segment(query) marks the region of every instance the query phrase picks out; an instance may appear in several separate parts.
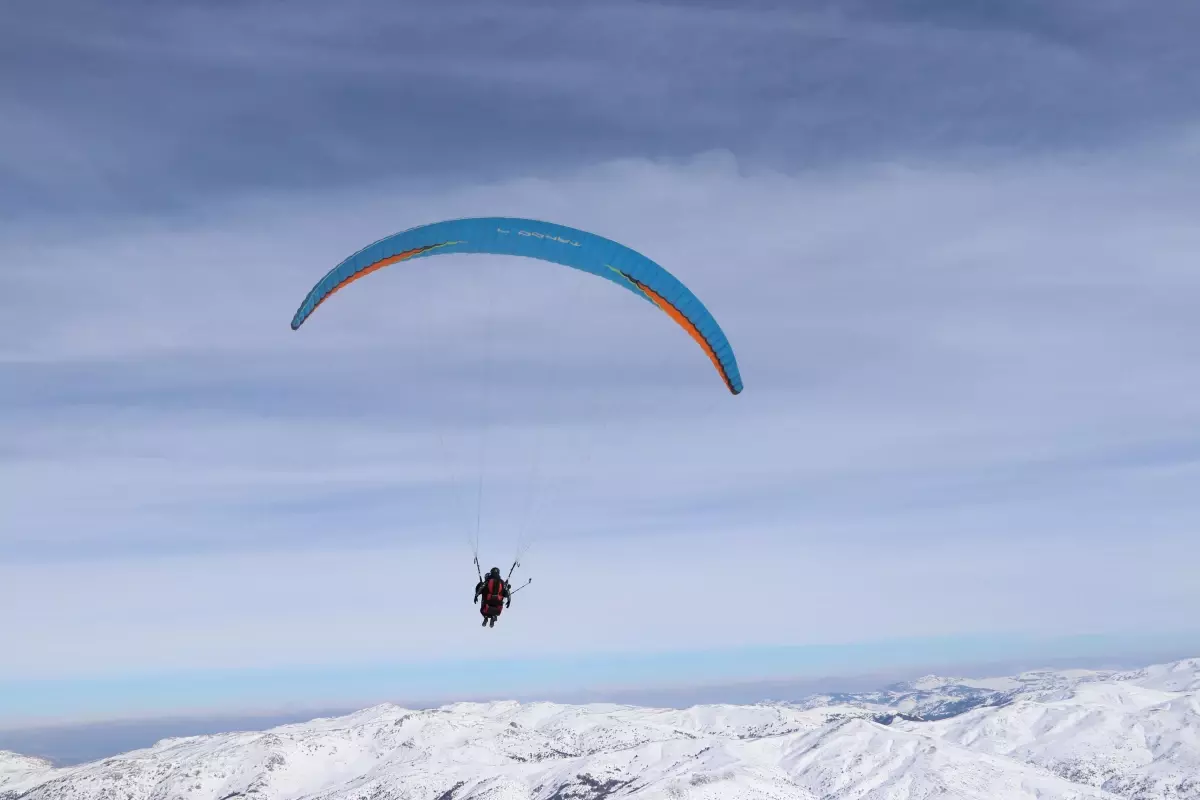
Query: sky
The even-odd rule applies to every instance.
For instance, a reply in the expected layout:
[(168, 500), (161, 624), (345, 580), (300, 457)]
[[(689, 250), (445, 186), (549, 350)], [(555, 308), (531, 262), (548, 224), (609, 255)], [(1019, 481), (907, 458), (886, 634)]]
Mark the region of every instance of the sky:
[[(17, 0), (0, 38), (0, 727), (174, 714), (332, 707), (392, 700), (689, 686), (1025, 659), (1198, 652), (1200, 461), (1200, 270), (1200, 54), (1188, 40), (1200, 17), (1192, 0), (1134, 1), (545, 3), (207, 2), (105, 4)], [(530, 260), (451, 255), (382, 271), (338, 294), (296, 333), (287, 324), (312, 284), (346, 255), (387, 234), (440, 218), (528, 215), (619, 239), (671, 270), (705, 302), (730, 338), (747, 388), (731, 397), (697, 346), (656, 309), (588, 275)], [(479, 630), (472, 542), (485, 565), (506, 568), (522, 547), (521, 591), (494, 631)]]

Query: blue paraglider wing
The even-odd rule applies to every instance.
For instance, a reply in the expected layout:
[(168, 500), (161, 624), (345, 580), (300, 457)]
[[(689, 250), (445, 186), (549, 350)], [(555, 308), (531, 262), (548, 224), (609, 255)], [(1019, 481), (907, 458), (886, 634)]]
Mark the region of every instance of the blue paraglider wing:
[(470, 253), (522, 256), (565, 265), (610, 280), (661, 308), (703, 348), (733, 395), (741, 392), (743, 387), (735, 356), (723, 331), (701, 301), (671, 273), (647, 257), (619, 243), (585, 231), (542, 221), (516, 218), (492, 217), (449, 220), (416, 227), (381, 239), (345, 259), (316, 283), (297, 311), (290, 326), (295, 331), (328, 297), (352, 282), (386, 266), (408, 260), (441, 254)]

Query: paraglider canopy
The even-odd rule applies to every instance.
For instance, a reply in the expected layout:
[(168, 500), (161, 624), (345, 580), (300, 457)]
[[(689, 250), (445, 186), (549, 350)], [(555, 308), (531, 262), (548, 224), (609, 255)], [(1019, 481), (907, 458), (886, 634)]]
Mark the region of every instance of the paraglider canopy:
[(718, 372), (731, 394), (741, 393), (743, 385), (733, 350), (720, 326), (700, 300), (671, 273), (647, 257), (615, 241), (588, 232), (548, 222), (520, 218), (486, 217), (443, 221), (416, 227), (388, 236), (356, 252), (332, 269), (312, 288), (292, 319), (292, 330), (298, 329), (328, 297), (355, 281), (389, 265), (418, 258), (452, 253), (476, 253), (521, 256), (557, 263), (605, 278), (650, 302), (666, 313), (696, 341)]

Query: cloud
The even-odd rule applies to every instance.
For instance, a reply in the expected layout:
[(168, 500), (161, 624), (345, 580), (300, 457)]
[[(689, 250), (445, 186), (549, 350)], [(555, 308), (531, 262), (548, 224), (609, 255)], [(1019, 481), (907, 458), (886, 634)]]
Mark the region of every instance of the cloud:
[(790, 169), (924, 152), (944, 158), (1106, 144), (1176, 126), (1197, 106), (1199, 59), (1190, 37), (1199, 13), (1189, 0), (1162, 0), (1151, 14), (1132, 1), (988, 4), (939, 2), (769, 3), (574, 3), (569, 7), (528, 0), (506, 4), (410, 2), (293, 3), (284, 15), (273, 2), (218, 4), (190, 2), (134, 9), (66, 0), (11, 5), (0, 41), (8, 66), (0, 83), (0, 201), (7, 217), (201, 209), (220, 198), (265, 187), (308, 191), (397, 178), (426, 185), (475, 177), (490, 180), (623, 157), (689, 157), (698, 151), (726, 148), (755, 163)]
[[(4, 245), (0, 484), (5, 485), (0, 602), (9, 677), (459, 657), (475, 651), (469, 542), (479, 518), (486, 561), (506, 559), (523, 533), (539, 534), (526, 564), (537, 581), (505, 624), (506, 641), (526, 654), (685, 648), (699, 640), (716, 647), (992, 632), (1045, 633), (1186, 628), (1193, 607), (1197, 468), (1196, 276), (1197, 150), (1188, 136), (1086, 158), (1032, 158), (965, 169), (925, 164), (789, 173), (753, 170), (720, 153), (681, 164), (629, 159), (540, 178), (415, 193), (398, 189), (231, 203), (196, 220), (41, 238), (9, 231)], [(360, 244), (419, 221), (500, 210), (584, 226), (631, 244), (677, 272), (712, 308), (736, 347), (748, 389), (732, 399), (692, 342), (653, 309), (579, 273), (529, 261), (450, 257), (377, 274), (327, 303), (299, 333), (286, 325), (313, 280)], [(576, 590), (590, 576), (606, 576), (619, 587), (601, 603), (581, 603)], [(688, 600), (697, 583), (716, 582), (718, 600), (692, 614)]]

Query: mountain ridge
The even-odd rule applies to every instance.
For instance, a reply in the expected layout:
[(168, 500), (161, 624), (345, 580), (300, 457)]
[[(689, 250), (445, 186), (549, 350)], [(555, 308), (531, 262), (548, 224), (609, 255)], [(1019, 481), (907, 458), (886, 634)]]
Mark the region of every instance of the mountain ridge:
[(984, 680), (927, 676), (867, 693), (816, 695), (798, 703), (708, 704), (673, 710), (609, 703), (574, 705), (518, 701), (461, 702), (418, 711), (387, 703), (349, 714), (253, 731), (169, 738), (145, 748), (87, 764), (57, 768), (40, 759), (0, 752), (0, 800), (235, 800), (599, 800), (622, 797), (712, 800), (860, 798), (864, 800), (1067, 798), (1075, 800), (1200, 800), (1200, 709), (1200, 659), (1187, 659), (1133, 670), (1036, 670)]

